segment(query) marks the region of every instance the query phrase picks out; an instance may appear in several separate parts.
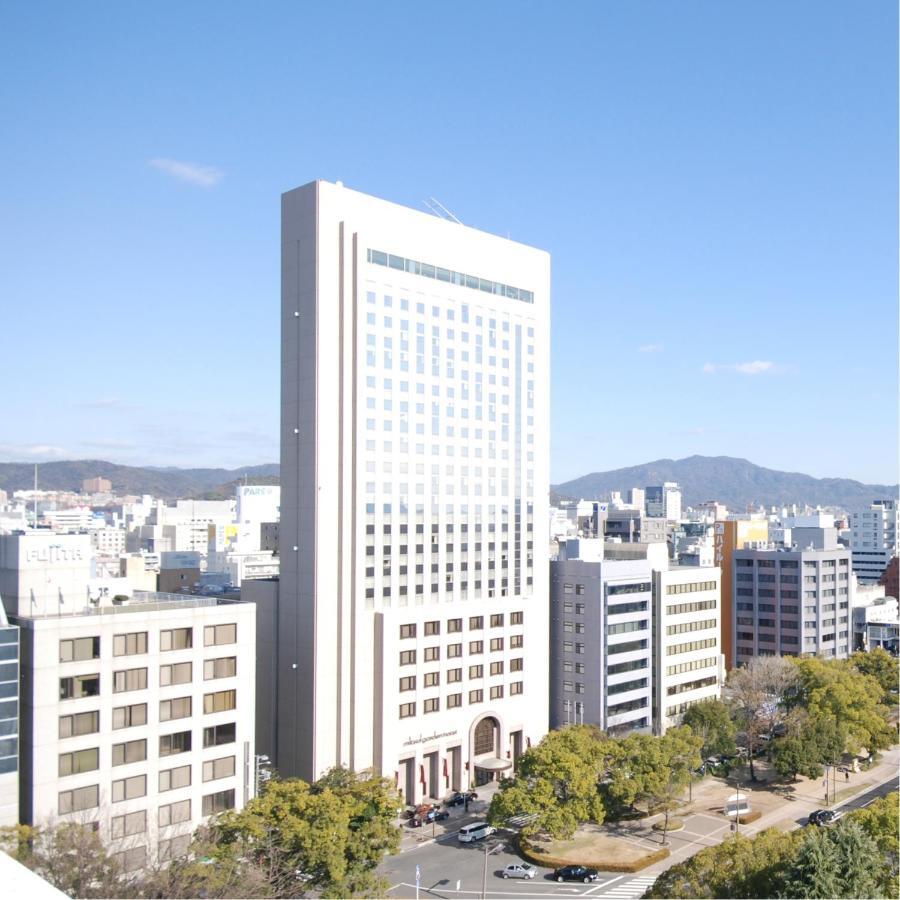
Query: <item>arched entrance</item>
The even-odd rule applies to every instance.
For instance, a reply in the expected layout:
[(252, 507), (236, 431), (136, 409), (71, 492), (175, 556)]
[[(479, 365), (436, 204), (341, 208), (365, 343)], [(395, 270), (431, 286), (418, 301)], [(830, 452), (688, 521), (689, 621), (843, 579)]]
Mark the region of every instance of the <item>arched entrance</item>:
[(512, 767), (512, 763), (501, 756), (501, 747), (502, 729), (499, 721), (494, 715), (487, 715), (477, 721), (471, 731), (470, 757), (474, 768), (474, 785), (482, 785), (497, 778), (501, 774)]

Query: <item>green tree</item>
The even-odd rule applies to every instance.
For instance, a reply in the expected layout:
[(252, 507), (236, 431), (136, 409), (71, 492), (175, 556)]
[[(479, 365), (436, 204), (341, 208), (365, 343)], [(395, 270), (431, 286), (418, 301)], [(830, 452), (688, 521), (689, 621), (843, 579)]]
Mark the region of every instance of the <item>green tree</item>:
[(885, 797), (878, 799), (865, 808), (853, 811), (847, 815), (846, 819), (857, 823), (875, 842), (885, 862), (879, 882), (881, 893), (888, 897), (900, 897), (900, 884), (898, 884), (898, 868), (900, 868), (900, 794), (893, 792)]
[(736, 731), (729, 708), (723, 701), (716, 699), (709, 699), (690, 706), (683, 715), (682, 724), (691, 728), (692, 732), (702, 738), (701, 752), (704, 758), (716, 755), (732, 756), (736, 753), (735, 737)]
[(898, 701), (898, 687), (900, 687), (900, 661), (882, 648), (878, 647), (870, 651), (860, 651), (853, 654), (850, 658), (850, 662), (860, 673), (874, 678), (879, 684), (883, 691), (882, 702), (888, 705), (895, 705)]
[(779, 895), (788, 898), (830, 898), (843, 897), (866, 898), (879, 896), (878, 883), (880, 871), (884, 865), (882, 856), (876, 843), (857, 822), (845, 821), (830, 829), (812, 827), (804, 829), (803, 841), (785, 874), (785, 884)]
[(299, 780), (271, 781), (262, 795), (250, 801), (242, 811), (223, 814), (215, 823), (217, 847), (223, 852), (231, 852), (232, 845), (239, 844), (241, 857), (247, 856), (272, 875), (279, 896), (290, 896), (307, 888), (315, 888), (325, 896), (380, 896), (386, 886), (374, 871), (384, 854), (397, 852), (400, 835), (394, 821), (400, 798), (388, 780), (369, 773), (354, 773), (338, 767), (311, 785)]
[(602, 822), (607, 811), (598, 787), (619, 752), (619, 742), (609, 739), (595, 726), (570, 726), (546, 735), (539, 744), (522, 753), (515, 779), (504, 779), (493, 799), (488, 814), (488, 821), (496, 825), (504, 825), (513, 816), (527, 815), (531, 817), (522, 830), (526, 835), (545, 832), (556, 838), (566, 839), (572, 836), (579, 825), (587, 821)]
[(792, 859), (801, 839), (798, 831), (785, 833), (777, 829), (767, 829), (752, 839), (739, 836), (703, 850), (663, 872), (644, 896), (654, 898), (774, 898), (783, 884), (783, 869)]
[(824, 764), (836, 763), (842, 755), (846, 741), (846, 729), (832, 717), (824, 716), (811, 718), (803, 712), (796, 720), (796, 726), (788, 736), (778, 739), (774, 743), (774, 766), (782, 777), (796, 779), (798, 774), (811, 778), (819, 778), (822, 774)]
[(789, 705), (804, 707), (811, 719), (830, 718), (842, 724), (846, 730), (846, 751), (857, 753), (863, 746), (871, 752), (890, 746), (895, 737), (895, 731), (887, 723), (888, 709), (882, 705), (883, 689), (874, 677), (863, 674), (854, 666), (840, 660), (826, 660), (811, 657), (793, 660), (799, 677), (787, 700)]

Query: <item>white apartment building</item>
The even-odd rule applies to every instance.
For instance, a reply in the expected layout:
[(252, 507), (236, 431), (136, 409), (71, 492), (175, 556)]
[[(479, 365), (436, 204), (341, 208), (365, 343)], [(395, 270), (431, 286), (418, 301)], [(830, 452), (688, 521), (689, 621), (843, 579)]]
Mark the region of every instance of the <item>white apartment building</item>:
[(891, 558), (900, 552), (898, 541), (900, 534), (900, 506), (894, 499), (873, 501), (868, 510), (851, 513), (851, 544), (853, 570), (861, 584), (873, 584), (878, 582), (885, 570)]
[(234, 499), (219, 501), (179, 500), (170, 502), (156, 501), (144, 524), (137, 526), (128, 534), (128, 551), (164, 552), (193, 551), (206, 555), (209, 536), (209, 525), (227, 525), (235, 522), (236, 504)]
[(12, 618), (21, 629), (22, 657), (20, 816), (23, 823), (38, 824), (61, 819), (97, 823), (102, 838), (130, 869), (174, 857), (185, 851), (192, 832), (208, 815), (243, 806), (254, 792), (255, 610), (253, 604), (208, 598), (186, 598), (176, 595), (139, 594), (123, 605), (94, 607), (76, 614)]
[(126, 533), (124, 529), (113, 527), (102, 527), (100, 528), (92, 528), (89, 533), (92, 547), (98, 555), (117, 557), (124, 553), (126, 548)]
[(520, 750), (541, 738), (547, 729), (547, 571), (550, 264), (545, 252), (319, 180), (282, 197), (282, 442), (276, 765), (282, 773), (314, 778), (338, 762), (394, 776), (409, 802), (467, 785), (511, 769)]
[(42, 518), (45, 524), (57, 532), (78, 532), (86, 530), (94, 523), (94, 514), (90, 507), (84, 506), (74, 506), (76, 507), (48, 510), (44, 511)]
[(669, 727), (679, 724), (681, 716), (688, 707), (703, 700), (720, 698), (725, 672), (721, 641), (721, 569), (715, 566), (674, 566), (653, 571), (653, 700), (655, 733), (663, 735)]

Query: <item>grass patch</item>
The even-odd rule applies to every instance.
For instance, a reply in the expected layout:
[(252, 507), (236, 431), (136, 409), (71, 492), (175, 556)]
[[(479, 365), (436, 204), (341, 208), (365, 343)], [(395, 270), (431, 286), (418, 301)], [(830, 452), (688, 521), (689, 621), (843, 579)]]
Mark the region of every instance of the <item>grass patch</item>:
[(851, 796), (873, 785), (876, 782), (866, 781), (862, 783), (851, 787), (846, 787), (843, 789), (836, 792), (834, 796), (835, 801), (839, 802), (843, 799)]
[(684, 822), (681, 818), (670, 817), (669, 821), (668, 828), (665, 828), (665, 822), (663, 821), (656, 822), (651, 826), (654, 831), (658, 832), (662, 832), (665, 830), (668, 832), (678, 831), (686, 827)]
[(521, 855), (529, 861), (537, 865), (550, 868), (557, 868), (568, 865), (579, 864), (596, 868), (602, 871), (629, 873), (635, 873), (653, 864), (669, 857), (670, 852), (667, 848), (663, 848), (643, 854), (639, 857), (626, 862), (610, 857), (605, 857), (595, 853), (585, 852), (583, 856), (577, 859), (568, 857), (563, 857), (541, 852), (530, 845), (526, 838), (520, 836), (518, 842), (518, 848)]

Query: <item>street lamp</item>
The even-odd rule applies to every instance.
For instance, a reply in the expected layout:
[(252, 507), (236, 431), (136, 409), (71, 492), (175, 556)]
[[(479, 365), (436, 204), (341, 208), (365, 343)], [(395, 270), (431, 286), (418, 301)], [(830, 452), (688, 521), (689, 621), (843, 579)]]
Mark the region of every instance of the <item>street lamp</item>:
[(503, 843), (497, 843), (488, 848), (487, 844), (484, 845), (484, 852), (483, 875), (482, 885), (481, 900), (486, 900), (486, 886), (487, 864), (488, 856), (503, 848)]

